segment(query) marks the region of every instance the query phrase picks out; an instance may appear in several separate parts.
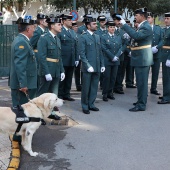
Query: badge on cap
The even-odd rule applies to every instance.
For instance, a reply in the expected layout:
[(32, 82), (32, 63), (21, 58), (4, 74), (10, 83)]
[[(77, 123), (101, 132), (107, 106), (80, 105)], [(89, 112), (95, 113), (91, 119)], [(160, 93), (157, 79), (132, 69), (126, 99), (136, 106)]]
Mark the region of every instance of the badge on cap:
[(19, 46), (19, 49), (24, 49), (24, 46)]

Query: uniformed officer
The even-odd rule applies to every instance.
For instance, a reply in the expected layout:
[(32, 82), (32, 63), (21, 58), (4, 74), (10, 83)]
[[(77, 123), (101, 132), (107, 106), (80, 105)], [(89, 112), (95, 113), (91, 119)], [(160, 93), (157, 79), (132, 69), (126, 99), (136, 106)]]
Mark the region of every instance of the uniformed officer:
[(151, 67), (152, 75), (151, 83), (151, 87), (150, 92), (151, 94), (160, 95), (160, 94), (157, 90), (157, 84), (159, 73), (160, 67), (161, 51), (163, 40), (162, 42), (163, 34), (161, 27), (157, 25), (154, 25), (154, 17), (152, 12), (148, 12), (148, 16), (147, 19), (152, 28), (153, 34), (152, 47), (153, 59), (154, 63)]
[[(44, 34), (46, 29), (47, 29), (48, 25), (48, 23), (46, 21), (47, 16), (43, 14), (37, 14), (37, 18), (36, 22), (37, 20), (37, 25), (38, 25), (35, 30), (33, 36), (30, 40), (32, 46), (34, 51), (37, 63), (37, 70), (38, 68), (38, 60), (37, 56), (38, 58), (37, 54), (38, 50), (37, 49), (37, 44), (39, 39), (42, 34)], [(40, 80), (39, 76), (37, 76), (37, 80), (38, 80), (37, 84), (38, 88), (37, 89), (39, 88), (39, 80), (40, 82), (39, 78)]]
[(41, 77), (40, 80), (40, 86), (38, 90), (38, 96), (44, 93), (48, 92), (55, 93), (57, 96), (58, 94), (59, 82), (61, 78), (61, 81), (63, 81), (65, 77), (62, 59), (61, 56), (61, 44), (59, 39), (57, 36), (58, 33), (61, 32), (61, 20), (58, 18), (47, 18), (48, 27), (49, 31), (40, 37), (40, 38), (37, 45), (38, 52), (39, 66), (39, 70), (38, 72)]
[[(99, 35), (100, 37), (101, 38), (103, 34), (106, 34), (107, 33), (106, 24), (105, 26), (106, 22), (106, 17), (103, 15), (100, 16), (99, 15), (97, 19), (99, 23), (99, 28), (98, 28), (96, 32), (95, 30), (95, 34)], [(100, 78), (100, 88), (102, 89), (103, 75), (103, 73), (101, 73)]]
[(120, 18), (116, 16), (118, 15), (115, 12), (112, 16), (113, 19), (116, 25), (116, 27), (115, 34), (120, 35), (122, 39), (122, 50), (120, 58), (119, 56), (120, 64), (118, 68), (117, 74), (116, 81), (114, 88), (114, 92), (120, 94), (124, 94), (123, 87), (123, 83), (124, 75), (123, 71), (124, 61), (124, 52), (127, 46), (128, 42), (128, 40), (124, 37), (125, 31), (120, 28), (121, 24), (120, 23)]
[(140, 8), (135, 11), (135, 16), (136, 22), (140, 23), (139, 24), (137, 32), (127, 24), (126, 24), (125, 20), (121, 17), (121, 19), (120, 23), (124, 26), (121, 27), (128, 33), (130, 37), (134, 39), (133, 44), (133, 46), (131, 46), (131, 65), (135, 67), (136, 80), (137, 84), (137, 96), (138, 100), (136, 104), (135, 102), (135, 107), (129, 110), (135, 112), (140, 111), (144, 111), (146, 108), (147, 99), (148, 91), (148, 81), (149, 69), (150, 67), (153, 63), (153, 56), (151, 47), (152, 41), (152, 29), (146, 19), (147, 19), (147, 9), (145, 8)]
[(78, 37), (81, 35), (77, 33), (78, 27), (77, 23), (75, 22), (73, 22), (72, 25), (72, 29), (74, 30), (77, 42), (77, 55), (79, 56), (79, 65), (78, 63), (77, 68), (76, 66), (74, 71), (75, 79), (75, 83), (77, 91), (81, 91), (81, 64), (80, 55), (78, 53), (79, 53), (78, 48)]
[(82, 109), (84, 114), (90, 114), (90, 110), (95, 111), (99, 111), (99, 110), (94, 104), (97, 94), (100, 72), (104, 72), (105, 70), (100, 40), (100, 37), (93, 33), (97, 30), (97, 26), (96, 19), (94, 18), (88, 18), (85, 23), (87, 28), (87, 31), (81, 35), (79, 39), (80, 49), (80, 55), (82, 63), (83, 81), (82, 86), (81, 101)]
[[(61, 19), (59, 18), (47, 18), (46, 22), (48, 23), (48, 27), (49, 31), (41, 36), (39, 40), (37, 45), (38, 53), (39, 64), (39, 68), (38, 72), (40, 77), (40, 85), (38, 90), (37, 93), (38, 96), (44, 93), (50, 92), (51, 93), (56, 93), (54, 94), (58, 95), (59, 82), (64, 80), (65, 76), (62, 59), (61, 56), (61, 44), (59, 39), (57, 36), (58, 33), (61, 32), (61, 27), (62, 29), (61, 23)], [(54, 113), (56, 112), (52, 112), (52, 114), (48, 117), (52, 119), (58, 120), (61, 118)]]
[(26, 94), (28, 94), (30, 99), (32, 99), (35, 97), (37, 86), (37, 71), (35, 54), (34, 54), (30, 41), (30, 39), (33, 35), (35, 29), (34, 25), (36, 21), (29, 19), (23, 19), (20, 17), (17, 21), (19, 34), (18, 35), (14, 40), (11, 47), (11, 57), (10, 74), (10, 78), (9, 83), (11, 90), (12, 102), (13, 108), (17, 108), (17, 105), (21, 105), (28, 102), (28, 98), (27, 98)]
[(162, 72), (163, 76), (162, 74), (163, 80), (163, 96), (161, 101), (158, 101), (158, 104), (170, 104), (170, 11), (169, 13), (165, 13), (165, 23), (166, 27), (163, 30), (163, 42), (161, 58), (162, 66)]
[[(134, 69), (131, 65), (131, 52), (130, 48), (131, 40), (130, 36), (128, 34), (124, 34), (124, 38), (128, 39), (127, 40), (127, 47), (124, 52), (124, 60), (122, 69), (123, 77), (125, 77), (126, 88), (136, 88), (136, 86), (134, 84)], [(128, 25), (131, 26), (131, 24), (129, 20), (125, 20)]]
[[(46, 28), (48, 27), (48, 23), (46, 21), (47, 16), (43, 14), (37, 14), (37, 23), (38, 27), (37, 25), (35, 32), (34, 30), (34, 34), (33, 36), (30, 40), (31, 43), (34, 50), (35, 54), (38, 52), (37, 49), (37, 44), (39, 39), (41, 35), (45, 33)], [(36, 57), (37, 59), (37, 56)]]
[(79, 58), (77, 52), (77, 38), (75, 32), (71, 29), (70, 29), (72, 26), (72, 15), (64, 15), (62, 19), (63, 23), (63, 25), (61, 33), (58, 34), (58, 38), (60, 39), (61, 43), (61, 54), (64, 68), (65, 72), (65, 80), (61, 82), (60, 81), (59, 90), (59, 98), (70, 101), (74, 101), (76, 100), (70, 97), (70, 93), (72, 82), (73, 73), (75, 66), (78, 66), (79, 62)]
[(106, 69), (103, 75), (103, 93), (102, 91), (103, 97), (103, 101), (108, 101), (108, 98), (113, 100), (115, 99), (113, 95), (113, 90), (116, 79), (117, 74), (118, 66), (120, 63), (119, 57), (120, 57), (122, 49), (122, 43), (121, 36), (119, 35), (114, 34), (115, 28), (115, 24), (113, 21), (109, 21), (105, 24), (107, 25), (108, 33), (103, 35), (101, 39), (102, 48), (104, 59), (105, 67)]
[[(85, 24), (81, 25), (83, 26), (78, 27), (77, 33), (81, 35), (82, 33), (87, 31), (87, 29)], [(84, 18), (82, 22), (85, 23), (86, 19), (88, 18), (92, 18), (92, 15), (90, 14), (86, 14), (82, 17)]]

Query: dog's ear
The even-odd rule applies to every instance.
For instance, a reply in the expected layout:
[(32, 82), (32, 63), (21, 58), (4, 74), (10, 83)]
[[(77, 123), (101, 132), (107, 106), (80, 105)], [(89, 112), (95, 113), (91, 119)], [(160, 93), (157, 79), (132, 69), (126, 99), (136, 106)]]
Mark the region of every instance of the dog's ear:
[(39, 97), (35, 98), (32, 100), (38, 107), (44, 107), (44, 102), (43, 98)]
[(56, 102), (57, 96), (53, 94), (52, 94), (46, 98), (44, 102), (44, 106), (45, 108), (54, 109), (51, 107), (53, 107), (55, 100)]

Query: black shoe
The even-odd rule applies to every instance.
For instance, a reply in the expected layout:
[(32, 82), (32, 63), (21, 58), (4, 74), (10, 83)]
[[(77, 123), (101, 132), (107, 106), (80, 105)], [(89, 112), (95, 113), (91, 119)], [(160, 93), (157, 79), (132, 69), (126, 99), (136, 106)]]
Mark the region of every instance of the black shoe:
[(159, 96), (159, 99), (163, 99), (163, 96)]
[(98, 111), (100, 110), (96, 107), (92, 107), (94, 108), (90, 108), (88, 109), (94, 111)]
[(107, 95), (107, 99), (108, 98), (112, 100), (115, 100), (115, 96), (114, 98), (113, 94), (109, 94), (111, 95)]
[(134, 85), (126, 85), (126, 88), (138, 88)]
[(137, 104), (137, 102), (133, 103), (134, 106), (138, 105)]
[(63, 97), (63, 100), (71, 101), (75, 101), (76, 100), (70, 97)]
[(107, 94), (104, 94), (103, 97), (103, 101), (108, 101), (107, 96)]
[(137, 107), (135, 107), (128, 110), (132, 112), (145, 111), (144, 109), (140, 109)]
[(88, 110), (83, 110), (83, 113), (86, 114), (90, 114), (90, 111)]
[(159, 103), (157, 104), (170, 104), (170, 101), (162, 100), (157, 102)]
[(124, 91), (120, 90), (121, 89), (118, 89), (114, 90), (114, 92), (120, 94), (124, 94)]
[(157, 91), (150, 91), (151, 94), (160, 95), (162, 95)]
[(50, 115), (48, 118), (55, 120), (62, 120), (60, 119), (62, 118), (57, 115)]

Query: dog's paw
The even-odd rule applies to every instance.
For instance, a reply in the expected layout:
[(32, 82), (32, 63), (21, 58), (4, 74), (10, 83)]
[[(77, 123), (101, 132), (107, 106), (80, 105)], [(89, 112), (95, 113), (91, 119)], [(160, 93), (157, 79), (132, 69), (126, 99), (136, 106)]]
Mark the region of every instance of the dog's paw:
[(28, 154), (31, 154), (29, 155), (35, 157), (39, 154), (36, 152), (32, 152), (32, 151)]

